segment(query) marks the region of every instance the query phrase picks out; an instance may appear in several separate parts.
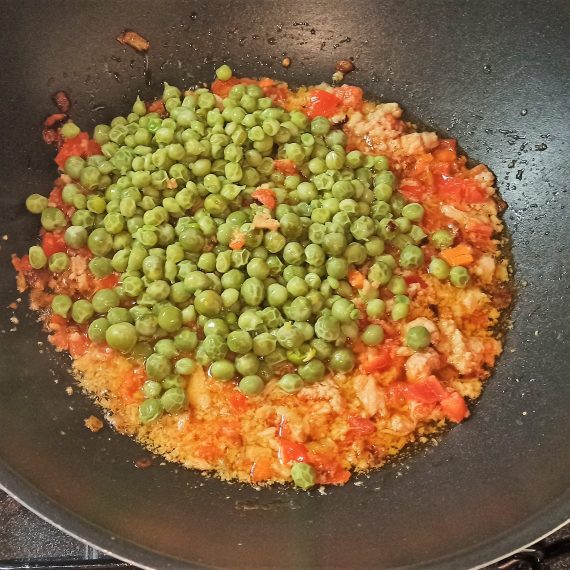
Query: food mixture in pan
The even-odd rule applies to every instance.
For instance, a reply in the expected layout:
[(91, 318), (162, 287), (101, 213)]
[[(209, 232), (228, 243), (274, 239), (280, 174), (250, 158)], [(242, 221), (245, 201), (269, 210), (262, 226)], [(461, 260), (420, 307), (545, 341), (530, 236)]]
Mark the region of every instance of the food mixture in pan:
[(55, 159), (60, 172), (49, 197), (33, 193), (26, 201), (27, 210), (41, 217), (40, 241), (22, 257), (13, 259), (20, 291), (28, 289), (32, 307), (40, 312), (54, 347), (71, 354), (79, 382), (107, 410), (110, 423), (156, 452), (185, 466), (256, 484), (293, 481), (299, 488), (348, 482), (350, 475), (382, 464), (411, 441), (421, 441), (448, 423), (459, 423), (469, 416), (468, 402), (477, 398), (501, 348), (495, 325), (509, 301), (507, 260), (501, 255), (501, 201), (495, 194), (493, 175), (483, 164), (470, 168), (453, 140), (414, 129), (396, 103), (365, 102), (360, 87), (323, 85), (293, 90), (277, 80), (238, 79), (225, 64), (210, 87), (183, 91), (166, 83), (162, 98), (149, 104), (137, 99), (129, 113), (97, 126), (91, 136), (69, 121), (49, 131), (59, 150)]

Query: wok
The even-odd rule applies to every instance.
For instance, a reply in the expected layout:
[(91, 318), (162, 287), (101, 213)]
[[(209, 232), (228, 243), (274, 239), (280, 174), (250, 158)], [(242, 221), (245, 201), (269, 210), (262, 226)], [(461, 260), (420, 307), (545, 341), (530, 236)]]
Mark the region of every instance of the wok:
[[(568, 32), (570, 5), (566, 2), (520, 2), (387, 1), (284, 2), (66, 1), (36, 2), (2, 2), (0, 44), (2, 61), (0, 123), (2, 199), (1, 233), (9, 236), (1, 248), (0, 482), (8, 491), (50, 522), (118, 557), (151, 568), (232, 567), (468, 568), (479, 565), (518, 549), (563, 523), (570, 514), (569, 346), (567, 341), (568, 301), (568, 182), (570, 175), (567, 141), (570, 36)], [(487, 163), (496, 173), (500, 192), (509, 205), (504, 219), (510, 232), (518, 293), (502, 358), (470, 420), (445, 434), (438, 444), (339, 488), (303, 493), (287, 488), (254, 489), (225, 483), (169, 464), (138, 470), (133, 464), (146, 454), (137, 444), (107, 428), (94, 435), (83, 427), (83, 418), (99, 411), (84, 395), (66, 396), (64, 387), (72, 384), (66, 357), (54, 353), (24, 302), (15, 312), (7, 306), (17, 298), (9, 253), (25, 251), (35, 238), (37, 221), (24, 212), (23, 201), (28, 192), (48, 192), (55, 174), (52, 149), (44, 146), (39, 132), (42, 119), (54, 110), (49, 94), (64, 88), (73, 100), (72, 116), (85, 129), (124, 111), (139, 91), (146, 99), (159, 95), (162, 81), (189, 86), (211, 79), (215, 66), (226, 61), (242, 76), (272, 75), (298, 85), (329, 80), (336, 60), (353, 56), (357, 69), (348, 79), (363, 87), (368, 97), (400, 101), (410, 117), (458, 141), (473, 160)], [(134, 29), (150, 40), (149, 69), (152, 80), (148, 86), (142, 56), (114, 41), (123, 28)], [(288, 71), (279, 64), (285, 52), (294, 62)]]

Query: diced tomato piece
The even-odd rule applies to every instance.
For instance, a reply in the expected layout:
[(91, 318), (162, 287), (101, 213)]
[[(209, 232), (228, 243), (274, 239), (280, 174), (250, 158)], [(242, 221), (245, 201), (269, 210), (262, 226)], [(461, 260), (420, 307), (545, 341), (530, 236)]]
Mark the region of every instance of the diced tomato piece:
[(307, 462), (314, 466), (317, 471), (317, 483), (322, 484), (343, 484), (347, 482), (350, 477), (350, 472), (344, 468), (338, 459), (334, 456), (327, 454), (315, 452), (310, 452)]
[(278, 455), (279, 459), (282, 464), (287, 464), (293, 461), (300, 462), (307, 462), (309, 452), (305, 445), (283, 438), (279, 438), (279, 448)]
[(119, 282), (119, 275), (113, 273), (109, 275), (98, 279), (93, 279), (94, 288), (98, 290), (111, 288), (116, 287)]
[(101, 150), (100, 146), (94, 141), (90, 141), (88, 134), (84, 132), (80, 132), (76, 137), (66, 139), (55, 158), (56, 163), (60, 169), (64, 168), (65, 163), (70, 156), (80, 156), (84, 158), (93, 154), (100, 154)]
[(243, 394), (234, 390), (231, 394), (229, 400), (230, 406), (235, 413), (239, 414), (243, 413), (249, 409), (249, 404), (246, 396)]
[(235, 231), (229, 243), (229, 247), (233, 250), (237, 250), (242, 249), (245, 245), (245, 235), (243, 232)]
[(73, 357), (77, 357), (83, 355), (87, 350), (89, 346), (90, 342), (88, 338), (85, 333), (74, 332), (69, 335), (68, 348), (69, 352)]
[(341, 100), (332, 93), (322, 90), (316, 89), (309, 92), (309, 97), (310, 103), (306, 111), (309, 118), (313, 118), (320, 116), (329, 118), (336, 114), (341, 106)]
[(45, 128), (50, 128), (54, 127), (60, 123), (62, 123), (67, 117), (67, 115), (63, 113), (55, 113), (57, 114), (52, 114), (50, 115), (45, 119), (43, 124)]
[(441, 176), (437, 178), (435, 184), (438, 195), (444, 199), (455, 201), (464, 204), (483, 203), (487, 198), (487, 192), (477, 181), (473, 180), (456, 177)]
[(29, 262), (29, 256), (27, 255), (22, 256), (21, 258), (15, 255), (12, 255), (11, 261), (15, 271), (20, 272), (27, 272), (33, 269)]
[(450, 150), (456, 153), (457, 149), (457, 140), (455, 139), (440, 139), (437, 149), (438, 150)]
[(361, 356), (360, 368), (365, 373), (371, 373), (383, 371), (391, 367), (394, 362), (394, 355), (393, 353), (396, 345), (393, 341), (387, 340), (377, 348), (372, 348), (365, 351)]
[(459, 423), (470, 415), (467, 405), (463, 397), (457, 392), (453, 392), (441, 400), (440, 404), (443, 411), (447, 418), (456, 423)]
[(258, 482), (265, 481), (271, 478), (273, 472), (271, 463), (271, 459), (268, 457), (261, 457), (252, 463), (250, 470), (250, 477), (252, 482)]
[(211, 87), (211, 91), (223, 99), (227, 97), (231, 88), (240, 83), (240, 79), (233, 77), (228, 80), (224, 81), (217, 79), (212, 83)]
[(349, 284), (353, 287), (357, 289), (361, 289), (364, 287), (364, 283), (365, 279), (363, 274), (357, 270), (351, 270), (348, 275)]
[(162, 115), (166, 112), (165, 110), (164, 101), (163, 103), (162, 99), (158, 99), (147, 105), (147, 110), (149, 113), (152, 112), (159, 113), (157, 114)]
[(278, 171), (284, 174), (289, 175), (294, 175), (298, 173), (297, 167), (294, 161), (289, 159), (278, 159), (274, 161), (274, 168)]
[(371, 420), (357, 416), (350, 416), (348, 419), (348, 423), (350, 427), (350, 431), (360, 436), (364, 436), (373, 434), (376, 430), (376, 425)]
[(68, 322), (65, 318), (61, 316), (56, 314), (52, 314), (49, 319), (49, 324), (50, 326), (59, 327), (63, 326)]
[(333, 89), (335, 96), (341, 101), (343, 106), (347, 108), (355, 109), (359, 108), (362, 104), (363, 98), (363, 92), (361, 88), (355, 86), (347, 85), (343, 85)]
[(263, 89), (265, 95), (270, 98), (275, 102), (279, 104), (283, 104), (287, 101), (290, 92), (286, 86), (282, 84), (275, 84), (273, 81), (271, 85), (262, 86), (262, 81), (260, 81), (260, 85)]
[(42, 240), (42, 248), (48, 257), (55, 253), (64, 252), (67, 250), (67, 246), (65, 242), (63, 232), (57, 232), (47, 232), (43, 235)]
[(436, 403), (447, 397), (448, 393), (438, 379), (434, 376), (430, 376), (421, 381), (413, 384), (408, 384), (403, 394), (403, 395), (407, 400), (422, 403)]
[(275, 208), (277, 202), (276, 197), (274, 191), (268, 188), (258, 188), (253, 192), (251, 196), (256, 200), (268, 208), (271, 209)]
[(133, 369), (130, 373), (124, 377), (123, 382), (121, 386), (121, 393), (124, 399), (131, 401), (135, 400), (138, 391), (139, 391), (146, 379), (146, 375), (142, 369)]
[(428, 189), (418, 181), (414, 179), (403, 179), (400, 185), (399, 190), (408, 200), (419, 201), (428, 193)]
[(408, 286), (415, 283), (419, 284), (421, 288), (426, 288), (427, 286), (426, 282), (424, 281), (420, 275), (414, 274), (412, 275), (408, 275), (404, 277), (404, 279)]

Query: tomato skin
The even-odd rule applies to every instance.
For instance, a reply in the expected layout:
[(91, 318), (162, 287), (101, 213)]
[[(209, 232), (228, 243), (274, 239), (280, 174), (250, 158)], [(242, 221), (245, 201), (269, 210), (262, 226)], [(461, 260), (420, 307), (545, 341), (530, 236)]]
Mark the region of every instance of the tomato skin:
[(305, 445), (283, 438), (278, 438), (279, 446), (278, 456), (281, 464), (287, 464), (293, 461), (300, 462), (308, 462), (309, 452)]
[(463, 397), (457, 392), (453, 392), (440, 401), (440, 405), (444, 414), (453, 422), (458, 423), (470, 415), (467, 405)]
[(15, 255), (12, 255), (11, 261), (14, 268), (16, 272), (25, 272), (32, 271), (32, 267), (29, 262), (29, 256), (25, 255), (20, 258)]
[(115, 272), (105, 277), (96, 279), (93, 279), (94, 285), (97, 290), (104, 289), (112, 288), (118, 285), (119, 281), (119, 276)]
[(449, 200), (464, 204), (475, 204), (484, 202), (487, 198), (487, 194), (485, 190), (477, 181), (455, 177), (439, 176), (435, 182), (436, 190), (439, 196), (443, 199)]
[(448, 393), (438, 379), (434, 376), (430, 376), (421, 381), (407, 386), (404, 392), (404, 396), (407, 400), (422, 403), (436, 403), (448, 396)]
[(341, 101), (332, 93), (322, 90), (316, 89), (309, 92), (309, 97), (310, 103), (307, 109), (307, 116), (312, 119), (318, 116), (329, 118), (333, 116), (338, 110), (341, 105)]
[(231, 407), (233, 412), (239, 414), (243, 413), (249, 409), (249, 404), (245, 395), (241, 393), (236, 391), (232, 391), (229, 400), (230, 407)]
[(84, 158), (91, 155), (101, 153), (101, 147), (94, 141), (89, 139), (88, 133), (82, 132), (75, 137), (66, 139), (55, 158), (55, 162), (62, 171), (69, 156), (80, 156)]
[(383, 371), (391, 367), (394, 363), (394, 354), (393, 352), (396, 346), (393, 341), (387, 340), (377, 349), (369, 349), (362, 354), (360, 365), (361, 370), (365, 373), (371, 373)]
[(355, 109), (361, 107), (363, 100), (363, 92), (361, 88), (354, 86), (346, 85), (342, 85), (342, 86), (334, 88), (333, 91), (337, 98), (341, 101), (343, 106), (349, 108)]
[(156, 100), (152, 102), (153, 103), (148, 104), (147, 109), (148, 112), (155, 112), (161, 115), (162, 115), (166, 112), (165, 108), (164, 103), (161, 98)]
[(272, 189), (264, 188), (257, 188), (251, 195), (252, 197), (263, 205), (270, 209), (274, 209), (277, 202), (275, 194)]
[(287, 175), (294, 175), (298, 173), (297, 167), (293, 161), (289, 159), (278, 159), (274, 161), (274, 168), (280, 172)]
[(54, 254), (54, 253), (65, 252), (67, 251), (67, 246), (65, 242), (63, 232), (46, 232), (42, 238), (42, 248), (48, 257)]
[(348, 423), (350, 427), (350, 430), (354, 435), (363, 436), (371, 435), (376, 432), (376, 425), (370, 420), (366, 418), (359, 416), (350, 416), (348, 419)]

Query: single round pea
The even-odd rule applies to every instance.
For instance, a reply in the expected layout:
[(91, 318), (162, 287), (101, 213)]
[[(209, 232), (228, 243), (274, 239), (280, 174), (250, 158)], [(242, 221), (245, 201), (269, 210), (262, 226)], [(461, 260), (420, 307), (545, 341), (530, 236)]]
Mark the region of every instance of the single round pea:
[(429, 273), (433, 275), (440, 280), (444, 280), (448, 278), (450, 273), (450, 268), (447, 262), (442, 259), (434, 257), (431, 261), (428, 267)]
[(211, 376), (218, 380), (225, 381), (229, 381), (234, 377), (235, 373), (235, 367), (233, 363), (228, 360), (225, 359), (214, 362), (210, 367), (209, 372)]
[(62, 273), (68, 269), (70, 262), (70, 258), (66, 253), (62, 252), (56, 252), (49, 257), (48, 264), (49, 270), (53, 273)]
[(451, 268), (449, 272), (449, 278), (452, 285), (458, 288), (464, 288), (468, 285), (470, 281), (470, 277), (469, 272), (465, 267), (460, 266), (456, 266)]
[(224, 64), (217, 68), (216, 71), (216, 77), (221, 81), (228, 81), (232, 76), (232, 70), (228, 65)]
[(238, 356), (235, 360), (235, 364), (237, 372), (243, 376), (253, 375), (256, 374), (259, 369), (260, 365), (260, 361), (253, 353), (249, 352), (249, 353)]
[(58, 294), (53, 297), (51, 304), (52, 312), (64, 318), (68, 317), (69, 310), (71, 309), (73, 303), (72, 299), (68, 295), (64, 295)]
[(415, 245), (407, 245), (401, 250), (399, 259), (399, 263), (402, 268), (409, 269), (418, 268), (422, 266), (424, 261), (424, 256), (423, 252), (421, 248)]
[(366, 311), (368, 316), (372, 318), (378, 318), (382, 316), (385, 312), (386, 308), (385, 302), (381, 299), (371, 299), (366, 306)]
[(74, 226), (72, 225), (67, 228), (64, 235), (64, 239), (67, 245), (75, 249), (78, 249), (84, 246), (87, 241), (88, 235), (87, 231), (84, 227), (80, 226)]
[(41, 246), (30, 246), (28, 253), (28, 257), (30, 265), (35, 269), (40, 269), (46, 266), (48, 260), (46, 255), (44, 251)]
[(35, 193), (28, 196), (25, 203), (27, 209), (30, 213), (37, 214), (41, 214), (48, 206), (48, 198), (39, 194)]
[(166, 390), (162, 395), (160, 399), (160, 402), (164, 410), (170, 413), (174, 412), (179, 411), (183, 408), (186, 402), (186, 395), (184, 390), (180, 387), (173, 387)]
[(252, 374), (246, 376), (239, 381), (238, 387), (239, 391), (248, 396), (254, 396), (260, 394), (263, 390), (265, 385), (262, 379), (256, 375)]
[(315, 469), (310, 464), (299, 462), (294, 462), (291, 468), (291, 477), (295, 485), (303, 490), (307, 490), (315, 485), (317, 475)]
[(119, 295), (112, 289), (101, 289), (94, 294), (91, 300), (94, 310), (98, 313), (107, 313), (110, 308), (118, 306), (120, 301)]
[(150, 423), (158, 419), (162, 413), (162, 408), (161, 401), (157, 399), (153, 398), (147, 398), (139, 407), (139, 418), (142, 424)]
[(447, 230), (441, 229), (433, 233), (430, 237), (431, 242), (437, 249), (442, 250), (451, 247), (453, 244), (454, 239), (452, 233)]
[(219, 315), (222, 310), (223, 306), (222, 300), (219, 294), (214, 291), (209, 290), (198, 293), (194, 300), (194, 307), (199, 314), (209, 317), (213, 317)]
[(181, 328), (183, 323), (182, 318), (182, 313), (180, 309), (172, 305), (168, 305), (162, 308), (158, 314), (158, 323), (161, 328), (166, 331), (170, 333), (176, 332)]
[(413, 222), (419, 222), (423, 217), (424, 213), (424, 209), (421, 204), (415, 203), (409, 203), (403, 207), (401, 212), (403, 216)]
[(430, 345), (431, 339), (431, 334), (425, 326), (415, 326), (408, 329), (406, 336), (406, 343), (408, 347), (418, 350), (425, 348)]
[(307, 383), (311, 384), (320, 380), (325, 376), (326, 372), (326, 367), (322, 361), (314, 359), (298, 367), (298, 372), (302, 379)]
[(137, 335), (136, 330), (133, 324), (126, 322), (122, 322), (110, 325), (105, 334), (107, 344), (112, 348), (124, 353), (130, 353), (137, 343)]
[(160, 383), (156, 381), (152, 380), (148, 380), (144, 382), (142, 387), (142, 391), (145, 398), (154, 398), (159, 397), (162, 391), (162, 387)]
[(303, 387), (303, 380), (300, 375), (294, 373), (290, 373), (285, 375), (277, 382), (277, 386), (284, 391), (289, 393), (293, 393), (299, 390)]
[(159, 381), (165, 379), (172, 371), (172, 365), (170, 359), (165, 356), (154, 353), (150, 355), (145, 362), (145, 370), (150, 378)]
[(376, 346), (384, 341), (384, 330), (380, 325), (372, 324), (366, 327), (361, 336), (362, 342), (368, 346)]
[(71, 315), (74, 321), (80, 324), (87, 322), (94, 315), (94, 310), (92, 304), (88, 301), (84, 299), (81, 299), (74, 302), (71, 309)]
[(42, 227), (48, 231), (52, 231), (56, 229), (65, 227), (67, 224), (67, 220), (64, 214), (60, 209), (52, 207), (45, 207), (41, 212), (41, 223)]
[(404, 318), (408, 315), (409, 311), (409, 303), (401, 302), (397, 302), (393, 305), (391, 313), (392, 319), (396, 321), (400, 320)]
[(175, 373), (182, 375), (189, 375), (194, 371), (196, 366), (195, 361), (190, 358), (185, 357), (180, 359), (176, 361), (175, 366)]
[(332, 354), (329, 361), (329, 366), (333, 372), (339, 372), (344, 373), (352, 371), (355, 365), (355, 358), (353, 353), (350, 349), (341, 348), (335, 350)]
[(106, 338), (106, 332), (110, 325), (109, 321), (106, 318), (102, 317), (92, 321), (89, 326), (87, 332), (88, 336), (92, 341), (97, 343), (101, 343), (105, 342)]

